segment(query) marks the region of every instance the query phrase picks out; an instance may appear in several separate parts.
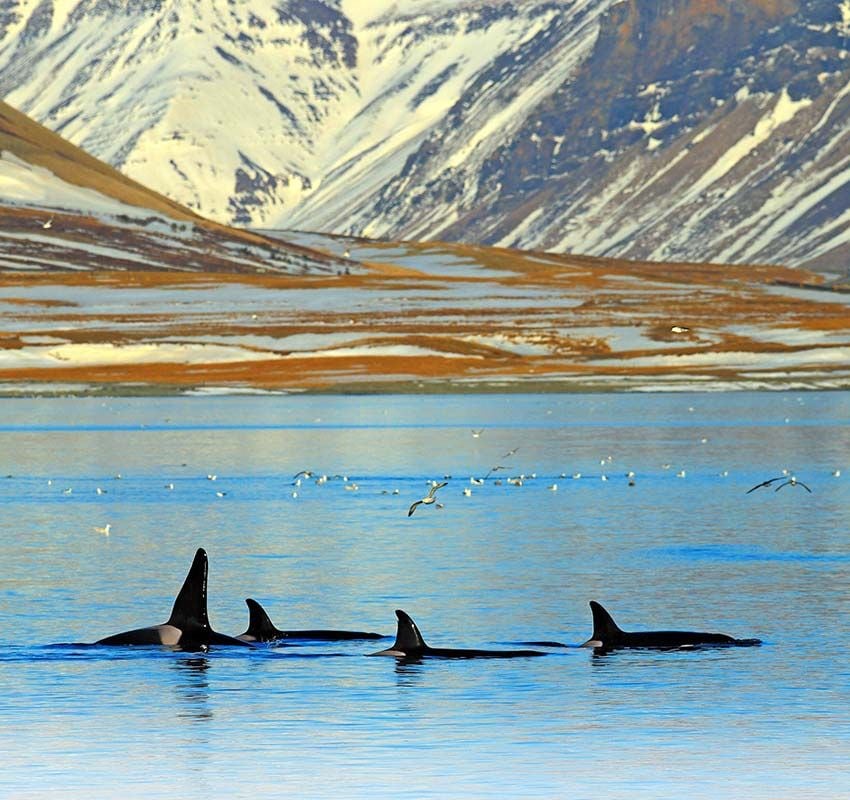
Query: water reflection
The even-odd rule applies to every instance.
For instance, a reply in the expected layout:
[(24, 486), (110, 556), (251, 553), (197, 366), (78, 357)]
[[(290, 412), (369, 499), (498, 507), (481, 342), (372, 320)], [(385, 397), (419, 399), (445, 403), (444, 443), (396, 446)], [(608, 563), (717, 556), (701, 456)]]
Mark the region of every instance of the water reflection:
[(397, 686), (402, 687), (411, 687), (420, 685), (423, 673), (423, 659), (419, 658), (396, 658), (395, 670)]
[(203, 656), (179, 658), (174, 664), (181, 679), (176, 685), (178, 696), (184, 705), (184, 710), (180, 712), (178, 716), (199, 720), (210, 720), (214, 716), (209, 704), (210, 688), (206, 673), (210, 667), (209, 659)]

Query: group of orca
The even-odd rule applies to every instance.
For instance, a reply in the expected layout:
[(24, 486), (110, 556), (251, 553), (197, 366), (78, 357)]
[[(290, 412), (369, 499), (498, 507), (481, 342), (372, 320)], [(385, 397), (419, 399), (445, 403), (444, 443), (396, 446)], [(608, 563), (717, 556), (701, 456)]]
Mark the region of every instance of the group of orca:
[[(336, 630), (302, 630), (284, 631), (276, 628), (261, 605), (253, 599), (246, 599), (250, 614), (248, 629), (234, 638), (214, 631), (209, 622), (207, 607), (208, 558), (204, 549), (199, 548), (180, 591), (175, 600), (170, 617), (165, 623), (123, 632), (97, 640), (96, 645), (122, 646), (129, 645), (163, 645), (190, 651), (205, 650), (211, 645), (226, 645), (252, 647), (259, 643), (292, 640), (340, 641), (345, 640), (371, 640), (385, 638), (376, 633)], [(629, 648), (677, 649), (704, 646), (749, 646), (761, 644), (759, 639), (736, 639), (724, 634), (681, 631), (628, 632), (620, 629), (606, 610), (592, 600), (593, 632), (591, 638), (582, 645), (600, 651)], [(426, 644), (413, 619), (405, 611), (397, 610), (397, 635), (392, 647), (370, 654), (391, 656), (406, 660), (416, 660), (426, 657), (451, 658), (503, 658), (540, 656), (548, 653), (536, 650), (492, 650), (433, 648)], [(521, 643), (529, 646), (565, 647), (569, 645), (549, 641)]]

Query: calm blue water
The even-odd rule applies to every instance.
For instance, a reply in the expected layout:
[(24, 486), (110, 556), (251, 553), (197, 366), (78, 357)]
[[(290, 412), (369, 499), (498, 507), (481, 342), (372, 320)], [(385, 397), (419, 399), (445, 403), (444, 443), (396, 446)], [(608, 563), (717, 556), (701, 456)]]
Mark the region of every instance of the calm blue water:
[[(4, 399), (0, 404), (0, 514), (0, 797), (201, 797), (634, 798), (827, 798), (850, 797), (850, 592), (850, 393), (395, 397), (246, 397), (167, 399)], [(689, 628), (764, 639), (763, 647), (682, 652), (624, 651), (601, 656), (573, 647), (536, 659), (396, 664), (393, 659), (364, 657), (381, 643), (336, 643), (195, 654), (77, 646), (121, 630), (164, 621), (198, 546), (210, 555), (210, 616), (216, 630), (237, 635), (248, 625), (244, 597), (260, 599), (278, 627), (335, 627), (395, 633), (394, 608), (408, 610), (433, 646), (494, 647), (534, 638), (581, 644), (591, 633), (588, 599), (598, 599), (626, 629)], [(813, 489), (745, 490), (786, 468)], [(408, 519), (407, 506), (446, 474), (453, 477), (437, 495), (445, 508), (422, 507)], [(507, 467), (494, 477), (526, 476), (522, 486), (469, 483), (495, 465)], [(301, 468), (339, 477), (322, 484), (290, 485)], [(92, 529), (110, 523), (109, 538)]]

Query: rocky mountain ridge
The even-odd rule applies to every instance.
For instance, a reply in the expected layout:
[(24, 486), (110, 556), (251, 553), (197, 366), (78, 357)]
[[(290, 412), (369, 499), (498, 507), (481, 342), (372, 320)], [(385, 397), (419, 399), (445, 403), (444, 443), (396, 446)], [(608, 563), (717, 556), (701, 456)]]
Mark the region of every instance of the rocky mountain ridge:
[(744, 4), (699, 0), (508, 0), (424, 0), (292, 0), (280, 3), (160, 0), (126, 7), (106, 0), (15, 0), (0, 14), (0, 96), (89, 152), (189, 208), (223, 222), (271, 228), (296, 228), (398, 239), (439, 239), (642, 259), (782, 263), (843, 272), (850, 256), (850, 55), (849, 0), (757, 0)]

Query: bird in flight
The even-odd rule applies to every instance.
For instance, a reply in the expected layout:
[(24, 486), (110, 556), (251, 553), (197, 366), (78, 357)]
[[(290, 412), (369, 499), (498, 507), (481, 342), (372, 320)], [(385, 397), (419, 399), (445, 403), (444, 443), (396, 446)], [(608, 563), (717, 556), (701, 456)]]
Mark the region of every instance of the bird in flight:
[(800, 485), (810, 493), (813, 491), (805, 484), (794, 476), (781, 475), (764, 481), (750, 488), (746, 493), (748, 494), (762, 487), (768, 487), (778, 481), (784, 481), (775, 487), (774, 491), (777, 491), (787, 485), (791, 485), (793, 486)]
[(410, 507), (408, 512), (408, 516), (412, 516), (418, 506), (422, 504), (430, 505), (434, 503), (436, 499), (436, 494), (437, 490), (447, 485), (447, 481), (432, 484), (426, 497), (414, 502)]
[(776, 487), (774, 491), (778, 491), (785, 486), (791, 485), (794, 486), (800, 485), (810, 493), (813, 491), (805, 484), (792, 475), (785, 482), (781, 483)]

